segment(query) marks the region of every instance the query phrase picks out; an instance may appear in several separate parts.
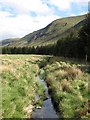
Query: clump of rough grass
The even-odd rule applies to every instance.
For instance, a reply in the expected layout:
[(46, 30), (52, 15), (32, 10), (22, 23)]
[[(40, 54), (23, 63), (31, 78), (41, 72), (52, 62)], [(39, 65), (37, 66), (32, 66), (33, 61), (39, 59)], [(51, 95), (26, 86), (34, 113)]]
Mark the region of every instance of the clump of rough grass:
[(54, 72), (55, 76), (59, 79), (59, 78), (62, 79), (66, 78), (67, 76), (67, 71), (63, 70), (58, 70)]
[(66, 70), (69, 78), (74, 79), (82, 76), (82, 71), (80, 69), (72, 67), (73, 68), (67, 68)]
[(61, 81), (62, 90), (70, 93), (71, 91), (72, 93), (72, 86), (70, 82), (66, 79), (65, 79)]
[(47, 74), (46, 81), (48, 85), (52, 84), (53, 79), (54, 79), (52, 74)]

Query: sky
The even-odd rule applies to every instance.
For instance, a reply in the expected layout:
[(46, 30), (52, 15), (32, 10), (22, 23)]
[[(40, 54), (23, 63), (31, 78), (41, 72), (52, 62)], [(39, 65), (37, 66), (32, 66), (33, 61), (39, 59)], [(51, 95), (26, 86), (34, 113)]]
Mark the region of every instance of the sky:
[(64, 17), (73, 16), (75, 16), (85, 14), (88, 12), (88, 4), (89, 0), (0, 0), (0, 40), (1, 40), (9, 38), (22, 37), (32, 32), (40, 29), (43, 28), (56, 19)]

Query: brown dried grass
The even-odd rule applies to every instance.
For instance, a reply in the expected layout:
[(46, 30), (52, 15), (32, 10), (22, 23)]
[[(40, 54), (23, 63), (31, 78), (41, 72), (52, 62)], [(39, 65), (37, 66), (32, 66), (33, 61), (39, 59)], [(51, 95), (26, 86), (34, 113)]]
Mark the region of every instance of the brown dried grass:
[(70, 92), (72, 91), (72, 86), (70, 82), (66, 79), (64, 79), (64, 81), (63, 79), (61, 83), (62, 89), (63, 91)]
[(81, 77), (83, 73), (82, 72), (79, 68), (72, 68), (74, 67), (66, 69), (67, 73), (68, 73), (68, 77), (72, 78), (73, 79), (79, 77)]

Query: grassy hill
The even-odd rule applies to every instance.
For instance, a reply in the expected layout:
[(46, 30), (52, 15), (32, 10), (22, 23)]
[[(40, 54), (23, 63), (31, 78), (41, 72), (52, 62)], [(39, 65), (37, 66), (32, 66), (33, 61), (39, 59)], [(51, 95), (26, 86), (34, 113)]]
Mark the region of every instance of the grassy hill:
[(34, 46), (43, 45), (50, 44), (54, 43), (61, 38), (64, 37), (74, 29), (77, 30), (81, 27), (85, 19), (86, 15), (81, 15), (83, 16), (77, 16), (64, 18), (58, 19), (54, 21), (48, 25), (44, 28), (37, 31), (35, 31), (25, 36), (17, 41), (18, 40), (6, 42), (6, 40), (3, 41), (4, 44), (1, 45), (7, 46), (5, 45), (12, 46), (19, 46), (17, 47), (26, 46)]
[(10, 46), (15, 43), (18, 42), (19, 38), (11, 38), (7, 39), (0, 41), (0, 46)]

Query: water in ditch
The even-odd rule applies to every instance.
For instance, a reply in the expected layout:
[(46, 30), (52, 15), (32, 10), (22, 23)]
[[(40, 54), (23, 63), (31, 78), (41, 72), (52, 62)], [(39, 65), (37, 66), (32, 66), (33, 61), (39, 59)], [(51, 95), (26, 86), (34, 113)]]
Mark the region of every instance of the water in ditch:
[[(52, 103), (51, 98), (48, 92), (48, 88), (46, 82), (45, 81), (40, 79), (39, 75), (38, 74), (37, 79), (38, 81), (45, 86), (46, 90), (45, 93), (46, 91), (46, 95), (48, 99), (47, 98), (44, 102), (43, 100), (43, 104), (41, 108), (41, 109), (36, 108), (33, 112), (32, 117), (34, 120), (38, 120), (40, 118), (44, 119), (47, 118), (45, 119), (54, 118), (57, 120), (59, 120), (59, 118), (54, 108)], [(38, 100), (38, 97), (37, 98)]]

